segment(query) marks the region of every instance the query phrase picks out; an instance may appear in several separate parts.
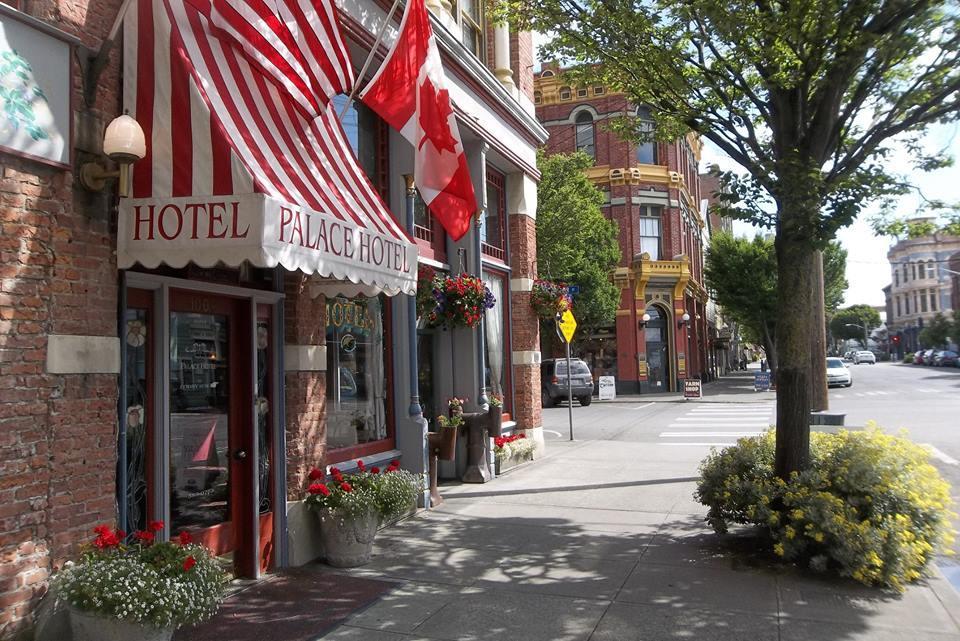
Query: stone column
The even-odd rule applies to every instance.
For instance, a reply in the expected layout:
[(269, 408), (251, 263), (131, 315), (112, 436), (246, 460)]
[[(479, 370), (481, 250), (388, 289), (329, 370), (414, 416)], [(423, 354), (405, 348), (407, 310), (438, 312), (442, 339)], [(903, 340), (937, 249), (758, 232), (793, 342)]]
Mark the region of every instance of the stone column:
[(512, 357), (512, 366), (515, 396), (513, 407), (513, 416), (517, 423), (517, 428), (524, 431), (537, 445), (537, 456), (543, 453), (542, 414), (540, 399), (540, 380), (539, 321), (530, 303), (533, 282), (536, 277), (536, 229), (535, 224), (537, 197), (537, 185), (534, 179), (522, 173), (514, 173), (507, 177), (507, 205), (511, 269), (510, 291), (512, 324), (511, 328), (513, 348)]
[(516, 91), (516, 85), (514, 81), (513, 74), (510, 63), (510, 35), (508, 23), (496, 24), (494, 30), (494, 72), (497, 77), (505, 88), (512, 93)]

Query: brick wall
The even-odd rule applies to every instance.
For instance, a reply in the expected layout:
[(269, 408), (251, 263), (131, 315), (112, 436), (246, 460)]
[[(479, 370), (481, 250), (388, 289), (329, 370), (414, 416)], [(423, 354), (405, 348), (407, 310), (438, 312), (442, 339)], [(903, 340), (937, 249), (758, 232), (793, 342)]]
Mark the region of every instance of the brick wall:
[(533, 74), (534, 56), (532, 36), (531, 32), (516, 32), (511, 29), (510, 38), (510, 63), (514, 76), (514, 80), (520, 92), (526, 95), (529, 100), (533, 101)]
[[(325, 465), (326, 454), (326, 379), (325, 372), (295, 372), (287, 371), (285, 375), (287, 486), (289, 500), (301, 500), (307, 485), (307, 475), (312, 467)], [(311, 298), (307, 285), (308, 278), (299, 272), (285, 274), (285, 339), (287, 345), (323, 345), (325, 341), (325, 297)]]
[[(53, 568), (77, 554), (77, 543), (88, 540), (95, 524), (115, 522), (115, 493), (117, 376), (111, 375), (50, 375), (44, 372), (48, 334), (117, 336), (117, 278), (112, 230), (115, 212), (111, 193), (95, 195), (74, 188), (72, 171), (52, 167), (0, 152), (0, 401), (0, 639), (26, 635), (33, 622), (33, 612)], [(120, 0), (65, 1), (35, 0), (20, 8), (60, 29), (77, 36), (94, 49), (113, 22)], [(119, 113), (119, 72), (116, 53), (100, 78), (95, 103), (87, 108), (80, 94), (80, 68), (73, 62), (76, 146), (99, 142), (103, 123)], [(77, 161), (89, 158), (77, 150)]]
[[(514, 408), (514, 417), (520, 429), (540, 427), (542, 423), (542, 411), (540, 401), (540, 367), (534, 364), (514, 364), (513, 377), (515, 397)], [(510, 241), (512, 278), (536, 278), (536, 232), (535, 219), (529, 216), (511, 212), (508, 218)], [(512, 327), (513, 351), (539, 351), (539, 321), (530, 304), (530, 291), (511, 291)]]

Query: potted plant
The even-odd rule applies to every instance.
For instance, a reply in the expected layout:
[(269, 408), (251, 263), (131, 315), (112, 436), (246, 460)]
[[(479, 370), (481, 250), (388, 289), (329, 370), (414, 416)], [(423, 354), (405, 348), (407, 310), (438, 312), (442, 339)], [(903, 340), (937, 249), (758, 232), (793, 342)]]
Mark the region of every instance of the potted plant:
[(473, 328), (479, 326), (483, 319), (485, 311), (494, 307), (496, 299), (480, 278), (467, 274), (461, 274), (455, 277), (449, 275), (418, 279), (418, 288), (429, 283), (430, 296), (425, 292), (418, 295), (418, 314), (426, 318), (427, 325), (431, 327), (455, 328), (460, 327)]
[(509, 435), (494, 438), (494, 452), (496, 467), (496, 473), (499, 474), (503, 471), (531, 459), (535, 449), (535, 444), (526, 438), (524, 433)]
[(330, 479), (325, 481), (323, 472), (316, 468), (311, 470), (309, 478), (313, 483), (308, 487), (307, 506), (317, 512), (321, 522), (321, 537), (326, 563), (336, 567), (354, 567), (369, 562), (376, 532), (382, 522), (398, 518), (414, 507), (417, 493), (422, 491), (422, 481), (410, 473), (400, 469), (398, 460), (393, 461), (383, 472), (377, 467), (368, 468), (358, 459), (356, 472), (344, 474), (336, 467), (331, 468)]
[(489, 404), (488, 415), (489, 419), (488, 426), (489, 435), (492, 437), (497, 437), (501, 435), (502, 429), (503, 405), (503, 396), (492, 392), (489, 397)]
[(553, 282), (548, 280), (536, 279), (531, 290), (531, 305), (538, 316), (542, 319), (553, 319), (558, 315), (572, 308), (572, 302), (565, 284)]
[(205, 547), (193, 543), (189, 532), (183, 532), (173, 541), (155, 542), (156, 535), (163, 529), (163, 522), (155, 521), (144, 531), (135, 532), (129, 543), (125, 543), (126, 533), (101, 525), (94, 529), (97, 535), (91, 544), (84, 546), (80, 561), (66, 564), (53, 580), (68, 607), (74, 641), (169, 641), (177, 628), (205, 620), (216, 612), (223, 598), (227, 576)]
[(437, 422), (440, 431), (429, 434), (429, 443), (431, 451), (436, 451), (438, 458), (442, 460), (453, 460), (456, 450), (457, 431), (464, 425), (463, 410), (464, 399), (453, 397), (448, 400), (448, 416), (438, 415)]

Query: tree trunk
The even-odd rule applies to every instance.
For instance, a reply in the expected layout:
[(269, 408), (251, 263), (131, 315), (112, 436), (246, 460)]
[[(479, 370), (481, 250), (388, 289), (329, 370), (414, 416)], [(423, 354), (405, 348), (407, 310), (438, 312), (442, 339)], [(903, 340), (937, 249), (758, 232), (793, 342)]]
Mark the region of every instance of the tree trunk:
[(810, 352), (812, 337), (811, 314), (814, 268), (814, 250), (809, 240), (811, 213), (820, 210), (815, 198), (804, 198), (799, 193), (781, 202), (779, 226), (776, 243), (778, 270), (778, 314), (776, 334), (778, 359), (777, 384), (777, 415), (775, 471), (782, 479), (788, 479), (791, 472), (804, 469), (809, 464)]
[(811, 322), (812, 338), (810, 352), (810, 402), (812, 411), (824, 411), (829, 409), (829, 402), (827, 384), (825, 359), (826, 351), (826, 336), (824, 290), (823, 251), (816, 250), (813, 257), (813, 269), (814, 267), (811, 312)]

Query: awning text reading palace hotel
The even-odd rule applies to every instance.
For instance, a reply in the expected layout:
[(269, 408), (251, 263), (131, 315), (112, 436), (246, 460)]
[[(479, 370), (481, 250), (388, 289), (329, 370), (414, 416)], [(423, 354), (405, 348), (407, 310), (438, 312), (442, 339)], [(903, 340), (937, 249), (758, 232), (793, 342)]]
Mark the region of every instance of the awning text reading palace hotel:
[[(536, 149), (547, 137), (534, 115), (531, 35), (489, 22), (483, 2), (456, 3), (368, 0), (0, 0), (0, 55), (15, 50), (30, 59), (26, 83), (44, 97), (29, 131), (0, 113), (0, 410), (0, 555), (12, 582), (0, 583), (0, 639), (32, 629), (50, 577), (104, 522), (130, 533), (162, 520), (161, 540), (183, 531), (221, 556), (236, 577), (254, 577), (318, 558), (318, 521), (303, 505), (310, 469), (394, 462), (418, 475), (427, 473), (429, 433), (450, 397), (468, 398), (467, 411), (486, 411), (492, 394), (503, 399), (503, 426), (541, 444), (539, 328), (529, 297), (536, 271)], [(496, 301), (476, 327), (435, 328), (416, 315), (417, 278), (428, 268), (441, 275), (479, 277)], [(441, 465), (440, 478), (461, 478), (467, 460), (464, 443), (455, 460)]]

